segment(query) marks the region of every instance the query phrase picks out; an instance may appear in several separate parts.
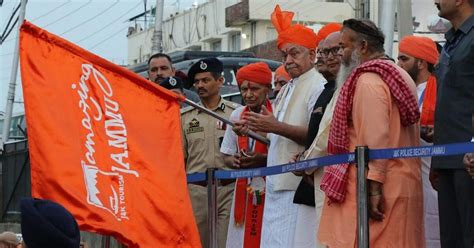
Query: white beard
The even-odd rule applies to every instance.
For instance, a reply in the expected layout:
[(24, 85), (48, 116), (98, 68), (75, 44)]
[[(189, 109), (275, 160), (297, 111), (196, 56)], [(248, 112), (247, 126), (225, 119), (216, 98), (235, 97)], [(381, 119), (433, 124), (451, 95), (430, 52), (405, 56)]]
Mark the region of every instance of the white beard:
[(360, 65), (360, 55), (358, 51), (354, 50), (351, 55), (351, 60), (349, 64), (350, 65), (347, 65), (343, 62), (337, 75), (336, 82), (336, 86), (338, 89), (341, 88), (352, 72), (356, 67)]

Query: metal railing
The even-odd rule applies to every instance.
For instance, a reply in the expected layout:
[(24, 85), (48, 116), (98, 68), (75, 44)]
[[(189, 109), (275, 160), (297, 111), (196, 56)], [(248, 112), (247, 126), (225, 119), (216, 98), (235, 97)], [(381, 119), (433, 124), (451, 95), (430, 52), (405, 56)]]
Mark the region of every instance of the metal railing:
[(370, 150), (365, 146), (358, 146), (354, 153), (334, 155), (312, 159), (276, 166), (235, 171), (231, 171), (210, 169), (205, 173), (197, 173), (188, 175), (188, 182), (194, 182), (207, 180), (208, 194), (208, 206), (209, 248), (217, 248), (217, 190), (218, 180), (227, 179), (247, 178), (259, 176), (267, 176), (320, 167), (344, 163), (353, 163), (357, 168), (357, 241), (358, 247), (367, 248), (370, 246), (368, 216), (367, 174), (368, 168), (368, 161), (376, 159), (398, 159), (418, 157), (448, 156), (467, 153), (474, 152), (474, 142), (468, 142), (445, 145), (382, 149), (374, 149)]

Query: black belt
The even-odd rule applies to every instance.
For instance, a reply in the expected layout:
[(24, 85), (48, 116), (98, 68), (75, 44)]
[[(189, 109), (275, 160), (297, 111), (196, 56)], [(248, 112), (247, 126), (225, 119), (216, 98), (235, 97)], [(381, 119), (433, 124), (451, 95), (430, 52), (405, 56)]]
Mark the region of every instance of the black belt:
[[(236, 180), (234, 179), (221, 179), (223, 180), (218, 180), (218, 186), (226, 186), (230, 184), (235, 183)], [(200, 186), (207, 187), (207, 181), (201, 181), (199, 182), (190, 182), (189, 184), (199, 185)]]

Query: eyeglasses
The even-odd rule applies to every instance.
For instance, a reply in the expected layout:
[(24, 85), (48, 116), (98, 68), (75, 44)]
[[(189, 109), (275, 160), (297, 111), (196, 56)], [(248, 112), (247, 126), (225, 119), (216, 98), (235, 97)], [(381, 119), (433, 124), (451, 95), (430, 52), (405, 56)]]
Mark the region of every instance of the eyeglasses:
[(320, 52), (322, 56), (327, 57), (328, 57), (330, 53), (331, 54), (334, 56), (342, 55), (339, 53), (342, 51), (342, 47), (340, 46), (336, 46), (336, 47), (321, 49), (321, 51)]

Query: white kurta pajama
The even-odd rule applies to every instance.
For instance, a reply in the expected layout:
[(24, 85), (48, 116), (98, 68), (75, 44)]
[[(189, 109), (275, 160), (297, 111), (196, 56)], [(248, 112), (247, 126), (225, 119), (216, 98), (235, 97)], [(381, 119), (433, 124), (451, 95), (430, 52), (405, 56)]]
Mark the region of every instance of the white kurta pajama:
[[(301, 179), (290, 173), (266, 177), (266, 188), (261, 243), (261, 248), (279, 248), (298, 247), (298, 243), (308, 243), (303, 240), (314, 239), (316, 235), (315, 231), (296, 233), (297, 227), (305, 228), (305, 223), (297, 223), (297, 220), (305, 222), (309, 219), (313, 218), (311, 212), (305, 211), (298, 211), (299, 205), (293, 203), (293, 199), (295, 191)], [(273, 112), (278, 121), (284, 122), (293, 125), (307, 127), (313, 107), (324, 87), (320, 82), (322, 82), (322, 77), (314, 68), (297, 78), (293, 79), (291, 83), (286, 84), (281, 90), (274, 103)], [(270, 133), (268, 137), (271, 143), (268, 152), (267, 167), (288, 163), (295, 154), (304, 150), (304, 146), (296, 143), (284, 137)]]
[[(234, 192), (231, 208), (230, 215), (229, 224), (226, 243), (226, 248), (243, 248), (245, 225), (237, 226), (235, 224), (234, 214), (235, 198), (235, 194)], [(233, 155), (238, 153), (238, 138), (235, 132), (233, 132), (231, 128), (227, 128), (224, 137), (221, 147), (220, 152), (227, 155)], [(241, 106), (233, 111), (229, 119), (233, 122), (240, 120), (240, 117), (245, 107), (246, 106)], [(249, 140), (253, 140), (250, 137)]]
[[(316, 158), (323, 157), (328, 155), (327, 148), (330, 126), (334, 110), (340, 91), (340, 89), (337, 89), (327, 106), (320, 123), (317, 135), (316, 136), (307, 152), (305, 159), (311, 159)], [(310, 169), (305, 172), (309, 175), (313, 174), (313, 179), (315, 190), (315, 209), (314, 217), (312, 221), (315, 226), (315, 232), (317, 233), (319, 229), (320, 220), (325, 197), (324, 192), (320, 190), (320, 184), (322, 177), (324, 173), (324, 168), (320, 168), (316, 169)], [(313, 248), (325, 248), (326, 246), (320, 243), (315, 236), (316, 241)]]
[[(245, 223), (239, 226), (235, 225), (235, 220), (234, 216), (235, 208), (235, 194), (234, 192), (231, 208), (230, 215), (229, 224), (226, 243), (226, 248), (244, 248)], [(227, 155), (233, 155), (239, 152), (238, 142), (238, 138), (237, 133), (233, 132), (231, 128), (227, 128), (225, 133), (223, 141), (221, 147), (220, 152)], [(246, 106), (241, 106), (233, 111), (230, 117), (230, 121), (235, 122), (239, 120), (243, 111)], [(255, 142), (252, 138), (248, 138), (250, 143), (249, 148), (250, 151), (254, 152)], [(257, 178), (253, 178), (250, 180), (257, 180)]]
[[(439, 219), (438, 205), (437, 192), (433, 189), (429, 180), (429, 175), (431, 163), (431, 157), (421, 157), (421, 166), (423, 189), (423, 194), (424, 206), (423, 206), (426, 246), (428, 248), (441, 248), (440, 240)], [(423, 91), (425, 91), (427, 82), (417, 85), (417, 93), (419, 100), (420, 107), (420, 111), (422, 111), (422, 100), (420, 100)], [(420, 138), (420, 146), (426, 146), (433, 145), (433, 143), (429, 143), (424, 140)]]

